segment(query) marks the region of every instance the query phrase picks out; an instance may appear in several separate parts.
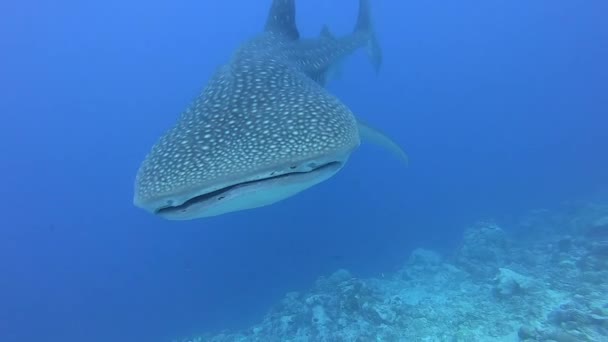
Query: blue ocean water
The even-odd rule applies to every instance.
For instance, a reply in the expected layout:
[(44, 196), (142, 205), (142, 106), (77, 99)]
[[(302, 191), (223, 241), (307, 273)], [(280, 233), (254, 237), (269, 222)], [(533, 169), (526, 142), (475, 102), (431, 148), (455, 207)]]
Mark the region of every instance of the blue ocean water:
[[(380, 73), (376, 75), (362, 50), (347, 60), (329, 88), (358, 115), (395, 138), (409, 154), (412, 163), (406, 169), (386, 151), (365, 144), (336, 177), (289, 200), (267, 207), (213, 218), (183, 222), (164, 221), (132, 206), (134, 172), (152, 144), (171, 124), (238, 44), (261, 31), (270, 1), (109, 1), (99, 2), (8, 1), (0, 4), (0, 109), (3, 125), (0, 141), (0, 173), (2, 181), (0, 241), (0, 341), (167, 341), (177, 336), (244, 327), (256, 321), (288, 291), (306, 289), (318, 277), (344, 267), (362, 277), (395, 270), (415, 247), (443, 249), (453, 247), (466, 225), (480, 218), (507, 220), (531, 208), (556, 206), (563, 202), (605, 197), (608, 171), (608, 63), (608, 4), (603, 1), (506, 1), (482, 2), (374, 1), (375, 25), (386, 57)], [(347, 34), (355, 22), (357, 7), (355, 0), (298, 1), (298, 25), (303, 36), (316, 36), (325, 23), (337, 34)]]

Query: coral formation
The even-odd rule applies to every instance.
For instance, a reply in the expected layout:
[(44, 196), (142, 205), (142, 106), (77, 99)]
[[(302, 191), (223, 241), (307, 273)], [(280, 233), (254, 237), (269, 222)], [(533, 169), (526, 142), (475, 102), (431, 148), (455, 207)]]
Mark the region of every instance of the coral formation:
[(496, 223), (483, 222), (466, 229), (462, 243), (452, 255), (442, 256), (431, 250), (415, 249), (401, 270), (389, 276), (377, 279), (360, 279), (345, 270), (339, 270), (330, 276), (319, 278), (311, 289), (304, 293), (289, 292), (257, 325), (240, 332), (228, 332), (175, 341), (293, 341), (560, 341), (608, 341), (608, 206), (586, 205), (563, 212), (554, 213), (546, 210), (534, 211), (514, 227), (499, 227)]
[(525, 276), (506, 268), (499, 268), (499, 272), (495, 279), (496, 285), (494, 288), (494, 293), (500, 297), (509, 297), (529, 293), (535, 288), (535, 283), (532, 278)]

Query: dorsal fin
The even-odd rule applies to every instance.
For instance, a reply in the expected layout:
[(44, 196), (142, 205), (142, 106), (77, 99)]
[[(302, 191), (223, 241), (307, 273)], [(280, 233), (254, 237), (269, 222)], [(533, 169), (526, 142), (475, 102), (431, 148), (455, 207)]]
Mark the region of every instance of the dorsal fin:
[(335, 37), (331, 32), (328, 26), (324, 24), (321, 30), (320, 35), (322, 38), (326, 38), (335, 39)]
[(265, 31), (270, 32), (279, 33), (293, 40), (299, 39), (299, 33), (296, 26), (295, 15), (295, 0), (273, 0), (268, 16), (265, 28)]

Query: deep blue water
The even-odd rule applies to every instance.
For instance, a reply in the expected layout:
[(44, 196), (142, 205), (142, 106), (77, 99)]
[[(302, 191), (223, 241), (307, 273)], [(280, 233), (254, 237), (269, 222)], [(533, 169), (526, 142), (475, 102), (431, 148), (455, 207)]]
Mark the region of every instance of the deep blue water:
[[(411, 166), (406, 169), (388, 153), (372, 146), (363, 146), (338, 176), (291, 199), (269, 207), (207, 219), (184, 222), (163, 221), (132, 206), (133, 179), (139, 163), (159, 135), (171, 125), (218, 65), (226, 61), (237, 44), (261, 30), (270, 1), (106, 1), (6, 1), (0, 4), (0, 174), (2, 181), (0, 240), (0, 341), (166, 341), (175, 337), (227, 328), (242, 328), (255, 321), (287, 291), (308, 288), (316, 278), (343, 266), (361, 277), (395, 270), (415, 247), (449, 248), (457, 243), (464, 226), (484, 217), (507, 221), (529, 209), (600, 196), (608, 191), (608, 22), (606, 1), (374, 1), (375, 22), (386, 57), (380, 75), (375, 75), (362, 50), (344, 63), (342, 75), (328, 87), (358, 115), (393, 136), (411, 156)], [(356, 0), (298, 0), (299, 31), (314, 37), (325, 22), (338, 34), (348, 34), (356, 19)]]

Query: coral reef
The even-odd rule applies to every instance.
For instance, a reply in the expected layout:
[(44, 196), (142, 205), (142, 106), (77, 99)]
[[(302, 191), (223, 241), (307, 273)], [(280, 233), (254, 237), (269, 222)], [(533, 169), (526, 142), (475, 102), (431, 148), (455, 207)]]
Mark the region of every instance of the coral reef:
[(339, 270), (330, 276), (319, 278), (311, 289), (304, 293), (289, 292), (257, 325), (243, 331), (201, 336), (177, 341), (210, 341), (214, 342), (235, 341), (483, 341), (608, 341), (608, 206), (590, 204), (558, 212), (538, 210), (523, 218), (516, 227), (501, 227), (495, 223), (481, 222), (465, 230), (462, 242), (452, 255), (442, 256), (431, 250), (415, 249), (403, 267), (392, 275), (377, 279), (359, 279), (346, 270)]

